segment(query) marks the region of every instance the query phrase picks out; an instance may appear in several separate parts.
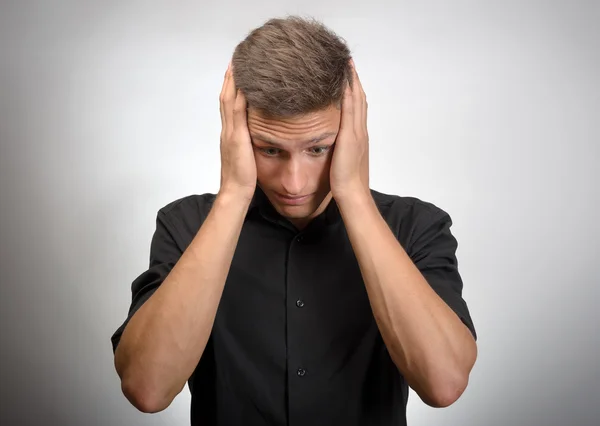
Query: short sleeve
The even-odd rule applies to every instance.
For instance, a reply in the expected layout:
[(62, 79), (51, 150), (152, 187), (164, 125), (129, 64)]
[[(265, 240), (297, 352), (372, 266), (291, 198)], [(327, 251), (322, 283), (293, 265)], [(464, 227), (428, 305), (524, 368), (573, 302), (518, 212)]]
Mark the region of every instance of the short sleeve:
[(165, 279), (178, 261), (182, 254), (181, 250), (176, 242), (174, 230), (165, 214), (160, 210), (157, 215), (156, 224), (156, 228), (152, 237), (150, 247), (150, 251), (149, 268), (135, 279), (132, 283), (131, 287), (132, 299), (127, 318), (118, 328), (111, 337), (113, 352), (114, 353), (121, 338), (123, 331), (130, 320), (137, 311), (152, 295)]
[(447, 213), (440, 209), (432, 207), (422, 213), (417, 221), (413, 242), (410, 246), (409, 254), (412, 260), (433, 289), (459, 317), (472, 333), (473, 337), (477, 340), (477, 334), (466, 303), (462, 296), (463, 282), (459, 272), (456, 254), (458, 243), (451, 231), (452, 219)]

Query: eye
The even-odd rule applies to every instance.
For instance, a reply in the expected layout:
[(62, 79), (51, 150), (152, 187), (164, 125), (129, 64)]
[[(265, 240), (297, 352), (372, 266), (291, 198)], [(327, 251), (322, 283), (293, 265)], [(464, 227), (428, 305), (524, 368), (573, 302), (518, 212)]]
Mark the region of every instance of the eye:
[(328, 151), (330, 147), (328, 146), (322, 146), (318, 147), (315, 147), (311, 148), (311, 153), (314, 155), (319, 156), (324, 154)]
[(280, 150), (276, 148), (272, 148), (270, 147), (268, 148), (259, 148), (260, 151), (267, 156), (276, 156), (279, 152)]

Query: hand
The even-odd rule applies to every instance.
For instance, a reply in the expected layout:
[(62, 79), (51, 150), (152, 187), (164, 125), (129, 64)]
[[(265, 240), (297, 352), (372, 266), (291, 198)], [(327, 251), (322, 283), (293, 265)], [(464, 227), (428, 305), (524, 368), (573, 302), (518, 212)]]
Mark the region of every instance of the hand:
[(220, 98), (220, 111), (222, 126), (220, 141), (221, 163), (221, 173), (220, 192), (232, 192), (250, 200), (253, 196), (255, 190), (257, 178), (257, 170), (249, 132), (247, 124), (247, 102), (244, 94), (238, 89), (236, 94), (231, 62), (226, 72)]
[(367, 128), (367, 105), (366, 96), (355, 69), (353, 59), (350, 63), (353, 75), (352, 89), (348, 83), (343, 96), (340, 129), (335, 144), (330, 171), (330, 182), (332, 195), (337, 202), (348, 197), (370, 195), (369, 178), (369, 140)]

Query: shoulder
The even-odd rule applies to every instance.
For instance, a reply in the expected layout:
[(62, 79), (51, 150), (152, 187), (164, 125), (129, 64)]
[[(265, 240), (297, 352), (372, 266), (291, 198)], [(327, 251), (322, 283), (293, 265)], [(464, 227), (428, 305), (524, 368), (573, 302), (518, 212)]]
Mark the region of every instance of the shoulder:
[(188, 245), (196, 234), (204, 221), (208, 215), (216, 197), (216, 194), (208, 193), (190, 195), (171, 201), (159, 209), (157, 215), (157, 220), (163, 227), (165, 227), (183, 250)]
[(158, 214), (164, 216), (175, 219), (179, 217), (207, 214), (211, 207), (216, 197), (216, 194), (208, 193), (202, 194), (193, 194), (171, 201), (159, 209)]
[(432, 202), (413, 196), (403, 196), (392, 194), (388, 194), (373, 190), (370, 191), (382, 215), (392, 230), (403, 245), (408, 245), (422, 234), (432, 227), (441, 222), (447, 222), (448, 226), (452, 223), (450, 216), (445, 210)]
[(371, 189), (371, 194), (382, 214), (402, 217), (406, 219), (412, 219), (437, 217), (449, 215), (449, 214), (437, 205), (429, 201), (413, 196), (403, 196), (384, 193)]

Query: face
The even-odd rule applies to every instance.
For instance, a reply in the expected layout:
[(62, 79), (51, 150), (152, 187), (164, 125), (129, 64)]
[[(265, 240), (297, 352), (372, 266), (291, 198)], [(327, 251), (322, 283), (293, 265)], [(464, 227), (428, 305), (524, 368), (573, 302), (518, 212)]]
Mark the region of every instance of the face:
[(251, 108), (248, 109), (248, 126), (253, 144), (259, 185), (277, 211), (301, 229), (315, 217), (324, 211), (331, 199), (329, 180), (329, 173), (334, 144), (339, 130), (341, 114), (339, 109), (333, 106), (320, 111), (290, 118), (280, 119), (267, 118)]

